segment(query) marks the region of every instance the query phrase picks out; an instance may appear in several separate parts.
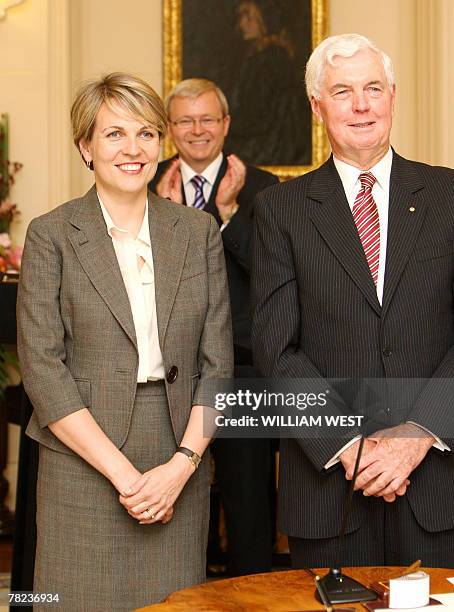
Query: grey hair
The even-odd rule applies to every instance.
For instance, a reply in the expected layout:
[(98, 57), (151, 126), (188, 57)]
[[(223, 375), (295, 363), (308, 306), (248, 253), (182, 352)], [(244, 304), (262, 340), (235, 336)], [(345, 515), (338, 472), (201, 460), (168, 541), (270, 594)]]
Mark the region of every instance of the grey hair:
[(206, 79), (196, 78), (189, 78), (178, 83), (171, 91), (166, 98), (165, 103), (165, 108), (168, 118), (170, 118), (170, 107), (172, 100), (176, 97), (190, 98), (194, 99), (207, 92), (213, 91), (218, 98), (223, 116), (227, 116), (229, 113), (228, 103), (225, 95), (219, 87), (212, 81)]
[(364, 36), (356, 33), (337, 35), (326, 38), (314, 49), (307, 63), (305, 77), (306, 89), (309, 100), (313, 97), (318, 100), (320, 99), (320, 90), (326, 65), (335, 66), (335, 56), (344, 57), (351, 57), (359, 51), (363, 49), (368, 49), (378, 53), (382, 61), (386, 78), (390, 88), (394, 87), (395, 81), (394, 71), (392, 61), (389, 56), (376, 46), (374, 43)]

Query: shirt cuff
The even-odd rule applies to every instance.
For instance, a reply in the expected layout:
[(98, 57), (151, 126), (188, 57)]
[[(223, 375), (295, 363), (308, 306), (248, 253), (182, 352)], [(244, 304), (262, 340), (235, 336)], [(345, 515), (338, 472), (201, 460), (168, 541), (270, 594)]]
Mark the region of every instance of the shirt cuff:
[(337, 464), (340, 460), (339, 458), (342, 453), (354, 443), (361, 439), (361, 438), (360, 434), (347, 443), (325, 464), (324, 469), (328, 469), (333, 466)]
[(408, 421), (406, 422), (414, 425), (422, 429), (431, 435), (435, 440), (435, 441), (432, 446), (437, 449), (441, 451), (451, 451), (450, 447), (445, 444), (441, 439), (426, 428), (418, 423), (412, 421)]

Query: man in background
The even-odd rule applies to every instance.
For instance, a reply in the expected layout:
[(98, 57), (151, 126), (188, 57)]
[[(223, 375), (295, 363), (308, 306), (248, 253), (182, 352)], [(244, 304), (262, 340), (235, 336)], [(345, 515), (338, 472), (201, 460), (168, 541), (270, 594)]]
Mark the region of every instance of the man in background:
[[(325, 124), (333, 155), (318, 170), (261, 193), (256, 203), (253, 272), (254, 317), (253, 341), (255, 361), (263, 376), (310, 379), (317, 390), (326, 391), (335, 378), (340, 402), (327, 399), (327, 413), (352, 415), (357, 407), (376, 425), (365, 441), (353, 503), (344, 546), (344, 565), (407, 565), (420, 557), (425, 566), (454, 567), (454, 443), (453, 404), (454, 352), (454, 190), (454, 171), (405, 160), (389, 147), (395, 94), (392, 60), (362, 35), (352, 34), (327, 38), (313, 52), (306, 68), (307, 92), (316, 118)], [(320, 567), (334, 564), (342, 511), (359, 444), (357, 427), (332, 430), (331, 436), (282, 440), (280, 459), (280, 523), (288, 537), (294, 567)], [(367, 391), (371, 379), (383, 381), (393, 391), (371, 405)], [(362, 392), (360, 406), (354, 403)]]
[[(223, 152), (224, 141), (230, 126), (228, 103), (223, 93), (213, 82), (203, 79), (187, 79), (177, 84), (166, 100), (169, 134), (178, 152), (177, 156), (159, 164), (157, 173), (150, 185), (151, 189), (177, 203), (195, 207), (210, 213), (216, 218), (222, 233), (229, 285), (233, 325), (236, 377), (253, 378), (256, 374), (252, 366), (250, 335), (249, 274), (253, 208), (255, 194), (279, 181), (274, 175), (245, 164), (234, 154), (225, 156)], [(228, 544), (228, 571), (231, 576), (270, 571), (272, 551), (272, 519), (274, 513), (270, 491), (273, 485), (271, 444), (267, 439), (218, 439), (211, 446), (224, 510)]]

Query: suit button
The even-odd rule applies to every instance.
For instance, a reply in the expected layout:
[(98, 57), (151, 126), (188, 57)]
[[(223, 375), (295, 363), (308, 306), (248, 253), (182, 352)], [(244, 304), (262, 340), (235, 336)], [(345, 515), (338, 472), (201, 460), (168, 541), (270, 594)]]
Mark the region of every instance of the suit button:
[(383, 355), (386, 357), (390, 357), (392, 354), (392, 350), (388, 348), (384, 348), (382, 351)]
[(175, 382), (178, 376), (178, 370), (177, 366), (173, 365), (175, 366), (171, 366), (167, 373), (166, 377), (167, 383), (171, 384)]

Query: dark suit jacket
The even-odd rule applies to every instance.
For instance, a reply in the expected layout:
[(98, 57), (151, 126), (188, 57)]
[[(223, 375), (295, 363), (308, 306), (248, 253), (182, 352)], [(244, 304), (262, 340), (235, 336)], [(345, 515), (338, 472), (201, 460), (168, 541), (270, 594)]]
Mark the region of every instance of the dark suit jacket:
[[(454, 171), (409, 161), (394, 153), (390, 185), (388, 238), (383, 306), (378, 303), (376, 292), (340, 178), (331, 159), (316, 171), (267, 190), (258, 196), (256, 207), (252, 285), (254, 308), (252, 337), (255, 361), (263, 375), (279, 378), (312, 378), (326, 389), (324, 378), (352, 378), (417, 379), (416, 387), (402, 402), (388, 403), (379, 418), (387, 427), (410, 420), (420, 424), (446, 441), (454, 449), (453, 420), (454, 408), (451, 378), (454, 374), (454, 305), (453, 290), (454, 268)], [(322, 466), (356, 433), (353, 429), (344, 436), (329, 438), (284, 440), (282, 444), (280, 483), (282, 528), (290, 535), (309, 538), (337, 536), (347, 485), (341, 465), (328, 474)], [(431, 449), (422, 463), (411, 475), (411, 484), (406, 494), (418, 523), (430, 532), (454, 528), (454, 455)], [(376, 500), (357, 495), (349, 530), (356, 528)], [(352, 408), (348, 392), (343, 395), (345, 413)], [(337, 410), (332, 401), (328, 407), (333, 414)]]
[[(231, 304), (235, 355), (235, 365), (250, 365), (252, 361), (251, 353), (250, 330), (251, 326), (249, 297), (250, 293), (250, 261), (252, 230), (253, 204), (255, 196), (264, 189), (278, 182), (278, 178), (270, 173), (248, 165), (245, 184), (239, 194), (237, 199), (240, 207), (227, 226), (222, 232)], [(227, 161), (224, 157), (207, 204), (205, 210), (214, 216), (219, 226), (222, 225), (215, 202), (219, 184), (225, 174), (227, 167)], [(149, 187), (152, 191), (156, 191), (156, 186), (171, 160), (165, 160), (159, 164), (157, 172), (153, 180), (149, 183)]]

